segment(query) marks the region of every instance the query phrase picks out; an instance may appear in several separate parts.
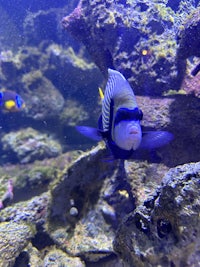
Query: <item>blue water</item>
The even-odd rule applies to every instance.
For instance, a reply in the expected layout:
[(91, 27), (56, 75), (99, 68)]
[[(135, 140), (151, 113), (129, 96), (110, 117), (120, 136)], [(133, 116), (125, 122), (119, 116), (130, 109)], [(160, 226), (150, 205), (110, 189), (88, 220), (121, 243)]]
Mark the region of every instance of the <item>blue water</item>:
[[(72, 46), (75, 53), (79, 51), (81, 46), (75, 39), (64, 30), (61, 21), (64, 16), (70, 14), (76, 6), (79, 1), (54, 1), (50, 0), (46, 1), (32, 1), (18, 0), (16, 1), (0, 1), (1, 24), (0, 27), (0, 60), (11, 63), (1, 64), (4, 73), (0, 78), (0, 89), (13, 90), (22, 96), (26, 103), (26, 110), (18, 113), (6, 112), (1, 112), (0, 121), (1, 135), (22, 129), (30, 127), (44, 133), (52, 135), (61, 143), (64, 152), (72, 149), (77, 146), (83, 145), (89, 142), (84, 140), (77, 142), (77, 134), (67, 122), (61, 125), (59, 116), (62, 111), (61, 109), (55, 116), (44, 117), (40, 119), (35, 118), (33, 113), (37, 113), (37, 110), (43, 109), (44, 103), (51, 108), (53, 96), (49, 96), (48, 88), (43, 91), (44, 99), (39, 99), (35, 105), (33, 98), (40, 98), (34, 85), (27, 91), (22, 81), (23, 75), (26, 74), (31, 76), (31, 71), (36, 71), (41, 69), (43, 77), (47, 78), (53, 85), (55, 90), (57, 90), (65, 102), (69, 98), (75, 100), (79, 98), (79, 103), (83, 97), (84, 101), (92, 101), (96, 102), (97, 98), (93, 96), (83, 93), (90, 84), (83, 85), (80, 93), (73, 95), (73, 86), (77, 92), (76, 73), (67, 75), (68, 71), (65, 67), (59, 65), (56, 59), (52, 59), (55, 67), (53, 71), (46, 69), (44, 74), (42, 67), (43, 63), (39, 61), (42, 55), (46, 53), (45, 49), (49, 46), (53, 44), (60, 46), (61, 52)], [(23, 66), (22, 65), (19, 70), (15, 70), (16, 64), (12, 65), (12, 59), (21, 53), (22, 57), (27, 56)], [(40, 17), (33, 27), (27, 18), (40, 12), (47, 12), (51, 9), (52, 13)], [(16, 157), (10, 153), (2, 152), (7, 159), (7, 155), (9, 161)], [(48, 65), (51, 60), (47, 56), (44, 63)], [(87, 55), (89, 62), (92, 61), (87, 53)], [(30, 49), (36, 49), (33, 54)], [(37, 49), (41, 56), (37, 56)], [(23, 61), (19, 58), (19, 64)], [(98, 87), (99, 78), (96, 84)], [(84, 76), (83, 80), (88, 80)]]
[[(24, 22), (26, 18), (28, 13), (37, 13), (38, 11), (47, 10), (51, 8), (59, 8), (63, 9), (63, 13), (67, 14), (71, 12), (76, 5), (78, 1), (70, 1), (70, 3), (66, 4), (66, 1), (55, 1), (51, 0), (45, 1), (30, 1), (20, 0), (14, 1), (10, 0), (8, 1), (0, 1), (0, 5), (2, 17), (2, 22), (0, 28), (1, 32), (5, 33), (4, 34), (5, 40), (5, 44), (8, 37), (5, 31), (5, 27), (9, 24), (13, 26), (13, 31), (10, 32), (10, 35), (15, 35), (15, 37), (21, 41), (19, 45), (23, 45), (24, 33)], [(60, 24), (57, 20), (58, 25), (56, 25), (57, 29), (57, 30), (61, 30), (61, 22)], [(53, 32), (54, 28), (52, 28), (48, 27), (49, 32)], [(12, 42), (15, 40), (12, 40), (12, 36), (9, 36), (12, 41), (8, 44), (12, 46)], [(47, 21), (47, 26), (51, 23), (51, 21)], [(53, 41), (50, 38), (49, 41)], [(43, 29), (44, 31), (45, 33), (45, 29)], [(33, 42), (34, 44), (34, 39)]]
[[(153, 18), (147, 26), (147, 31), (140, 26), (140, 18), (145, 19), (145, 13), (148, 9), (148, 2), (133, 1), (136, 5), (136, 11), (140, 10), (141, 18), (137, 15), (132, 23), (133, 27), (125, 28), (120, 18), (116, 19), (116, 37), (108, 33), (113, 30), (109, 27), (98, 31), (99, 39), (99, 47), (100, 59), (104, 56), (103, 63), (94, 57), (92, 43), (86, 47), (73, 36), (63, 28), (61, 21), (64, 16), (69, 15), (78, 4), (78, 0), (70, 1), (62, 0), (58, 1), (50, 0), (46, 1), (24, 0), (0, 0), (1, 21), (0, 28), (0, 74), (0, 89), (12, 90), (21, 95), (26, 104), (26, 110), (21, 112), (1, 112), (0, 120), (1, 134), (3, 136), (8, 133), (30, 127), (42, 133), (52, 136), (60, 143), (64, 152), (77, 148), (83, 149), (90, 147), (95, 143), (79, 135), (74, 128), (77, 124), (90, 125), (96, 127), (101, 108), (98, 93), (98, 87), (104, 87), (106, 75), (102, 75), (101, 70), (105, 74), (105, 65), (122, 71), (123, 75), (131, 81), (136, 94), (149, 96), (160, 95), (166, 90), (171, 89), (169, 82), (169, 74), (174, 72), (173, 58), (161, 55), (160, 59), (152, 63), (163, 48), (159, 37), (164, 40), (173, 34), (173, 39), (169, 45), (176, 42), (176, 32), (186, 16), (200, 4), (198, 0), (175, 1), (157, 1), (159, 5), (163, 2), (172, 10), (170, 14), (174, 14), (174, 23), (170, 22), (169, 18), (160, 22), (159, 15), (155, 13), (155, 21)], [(83, 57), (86, 65), (94, 64), (92, 70), (80, 66)], [(113, 1), (113, 3), (124, 5), (124, 13), (129, 6), (125, 1)], [(128, 53), (123, 57), (116, 48), (119, 44), (121, 51)], [(7, 151), (0, 151), (9, 161), (12, 157), (6, 155)], [(150, 76), (152, 67), (158, 77), (154, 79), (154, 75)], [(134, 75), (138, 75), (138, 82), (134, 80)], [(158, 35), (157, 39), (152, 39), (153, 35)], [(39, 79), (37, 75), (41, 75), (43, 81)], [(160, 84), (156, 88), (157, 79)], [(101, 19), (97, 22), (101, 25)], [(169, 54), (172, 53), (169, 47)], [(141, 25), (145, 22), (141, 20)]]

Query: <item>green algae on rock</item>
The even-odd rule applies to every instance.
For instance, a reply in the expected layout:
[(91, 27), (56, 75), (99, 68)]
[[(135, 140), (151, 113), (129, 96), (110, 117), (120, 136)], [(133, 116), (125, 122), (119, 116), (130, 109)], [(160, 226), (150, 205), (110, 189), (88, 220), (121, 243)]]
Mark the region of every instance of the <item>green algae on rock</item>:
[(4, 209), (0, 211), (0, 217), (2, 222), (8, 222), (8, 221), (21, 223), (19, 222), (25, 221), (36, 226), (43, 226), (46, 221), (46, 219), (48, 215), (48, 210), (50, 202), (50, 197), (49, 193), (44, 192), (46, 193), (41, 194), (41, 195), (30, 198), (26, 201), (20, 201), (16, 203), (15, 203), (11, 206), (9, 206)]
[[(121, 221), (128, 213), (134, 210), (136, 203), (139, 204), (153, 194), (156, 188), (161, 182), (161, 174), (169, 169), (166, 166), (137, 161), (127, 162), (124, 167), (120, 161), (111, 162), (106, 162), (103, 160), (106, 154), (104, 146), (100, 145), (83, 154), (68, 168), (57, 179), (51, 188), (52, 198), (47, 226), (48, 232), (53, 240), (57, 244), (65, 251), (71, 255), (78, 256), (91, 262), (95, 262), (106, 257), (115, 255), (112, 246), (112, 242), (115, 232)], [(76, 208), (76, 214), (70, 211), (72, 208)]]
[[(38, 251), (36, 247), (32, 246), (32, 245), (30, 242), (25, 249), (24, 249), (22, 253), (25, 253), (25, 255), (28, 255), (29, 261), (30, 266), (33, 267), (44, 267), (43, 265), (43, 261), (41, 256), (41, 252), (39, 250)], [(22, 263), (24, 258), (25, 257), (22, 257)], [(19, 254), (19, 258), (21, 258), (20, 256)]]
[(28, 225), (24, 223), (7, 222), (3, 222), (1, 223), (0, 224), (0, 266), (3, 267), (8, 267), (13, 266), (14, 263), (16, 258), (20, 253), (27, 245), (31, 238), (33, 237), (35, 233), (33, 230), (35, 228), (33, 228)]
[(3, 149), (8, 155), (9, 157), (9, 152), (12, 152), (11, 162), (13, 159), (13, 157), (22, 163), (27, 163), (32, 162), (36, 160), (41, 160), (45, 158), (55, 157), (61, 154), (62, 149), (60, 144), (45, 134), (42, 134), (35, 130), (31, 128), (27, 128), (27, 129), (20, 130), (15, 132), (11, 132), (7, 134), (4, 135), (2, 139), (3, 145)]
[[(34, 196), (39, 195), (47, 191), (49, 187), (57, 178), (61, 174), (64, 169), (68, 168), (72, 161), (80, 155), (80, 152), (76, 151), (61, 154), (61, 155), (55, 158), (51, 158), (38, 161), (38, 160), (32, 163), (23, 164), (4, 165), (0, 167), (0, 202), (2, 206), (2, 209), (12, 204), (17, 202), (26, 200)], [(11, 188), (11, 193), (9, 188), (10, 181), (15, 192)]]
[[(189, 222), (194, 213), (194, 220), (198, 226), (199, 199), (198, 192), (200, 167), (199, 163), (193, 164), (188, 164), (169, 170), (162, 183), (163, 174), (170, 168), (163, 164), (151, 163), (144, 161), (128, 161), (123, 165), (120, 161), (112, 162), (106, 162), (102, 160), (106, 154), (104, 145), (100, 144), (84, 154), (60, 170), (44, 194), (32, 198), (29, 191), (29, 199), (25, 201), (20, 201), (16, 199), (16, 203), (0, 211), (0, 220), (18, 223), (25, 221), (36, 226), (37, 231), (32, 240), (32, 246), (30, 243), (22, 250), (18, 260), (22, 259), (23, 253), (27, 253), (34, 263), (34, 254), (38, 261), (38, 266), (48, 264), (53, 257), (55, 262), (69, 258), (69, 262), (79, 264), (99, 264), (100, 259), (104, 261), (106, 266), (120, 266), (134, 266), (130, 264), (124, 265), (125, 261), (118, 260), (112, 245), (117, 232), (115, 248), (125, 260), (135, 249), (129, 246), (137, 241), (141, 252), (151, 242), (155, 242), (155, 246), (172, 247), (174, 241), (173, 237), (180, 237), (180, 244), (185, 241), (185, 234), (189, 237), (193, 230), (197, 233), (192, 242), (198, 242), (199, 230), (191, 228), (195, 225)], [(162, 251), (156, 249), (156, 255), (154, 259), (150, 249), (139, 257), (142, 262), (154, 261), (159, 263), (165, 260), (160, 256)], [(133, 235), (136, 239), (126, 242), (123, 238), (131, 239)], [(156, 238), (152, 239), (148, 236), (149, 231)], [(76, 208), (77, 213), (70, 212), (72, 208)], [(190, 250), (190, 246), (186, 247), (185, 253)], [(176, 206), (169, 206), (173, 200)], [(171, 263), (173, 260), (173, 252), (170, 256)], [(177, 220), (183, 228), (175, 224)], [(146, 264), (142, 266), (155, 266)], [(142, 246), (145, 239), (146, 245)], [(184, 238), (180, 236), (184, 232)], [(45, 257), (42, 256), (45, 251)], [(44, 237), (45, 241), (41, 242)]]
[(77, 101), (68, 99), (69, 100), (66, 100), (64, 108), (59, 117), (60, 117), (60, 121), (62, 125), (63, 124), (70, 126), (75, 126), (79, 125), (84, 121), (88, 120), (89, 118), (89, 114), (82, 104), (78, 103)]
[[(51, 237), (60, 247), (73, 256), (79, 256), (90, 261), (95, 261), (113, 254), (112, 245), (113, 235), (113, 231), (110, 225), (105, 223), (103, 218), (101, 209), (102, 205), (98, 201), (98, 195), (104, 193), (100, 191), (104, 184), (104, 178), (107, 176), (112, 176), (114, 170), (109, 165), (102, 162), (101, 159), (105, 153), (104, 147), (100, 145), (90, 151), (81, 155), (63, 174), (55, 183), (52, 189), (52, 201), (48, 223), (48, 231)], [(77, 208), (78, 213), (75, 217), (70, 211), (73, 206)], [(115, 162), (113, 167), (116, 165)]]
[(159, 94), (171, 87), (178, 87), (178, 74), (176, 62), (176, 52), (177, 46), (176, 39), (177, 17), (174, 11), (170, 8), (166, 6), (166, 1), (139, 1), (131, 1), (119, 2), (84, 0), (80, 0), (78, 5), (71, 14), (62, 19), (64, 28), (85, 45), (98, 67), (102, 70), (105, 75), (109, 66), (122, 72), (129, 81), (137, 93), (142, 94)]
[(44, 259), (44, 263), (43, 267), (46, 267), (50, 266), (55, 267), (59, 266), (66, 267), (83, 267), (87, 266), (85, 264), (80, 258), (76, 257), (71, 257), (69, 256), (61, 250), (55, 248), (55, 249), (50, 250), (47, 254)]
[[(25, 90), (24, 96), (26, 97), (26, 107), (27, 105), (26, 111), (27, 117), (30, 117), (36, 120), (42, 120), (47, 119), (58, 116), (58, 115), (61, 111), (64, 105), (64, 99), (60, 92), (57, 89), (52, 83), (52, 82), (45, 77), (43, 77), (43, 75), (41, 71), (32, 71), (27, 74), (23, 75), (22, 80)], [(33, 92), (30, 94), (31, 90)]]

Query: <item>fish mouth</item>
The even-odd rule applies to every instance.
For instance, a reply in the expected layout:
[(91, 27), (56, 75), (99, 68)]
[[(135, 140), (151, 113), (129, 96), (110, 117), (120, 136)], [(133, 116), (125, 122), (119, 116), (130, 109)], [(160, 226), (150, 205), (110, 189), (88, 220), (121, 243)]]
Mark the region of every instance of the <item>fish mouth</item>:
[(132, 135), (140, 134), (139, 133), (139, 131), (137, 127), (131, 127), (130, 131), (129, 129), (129, 134)]
[(131, 130), (129, 133), (129, 134), (134, 135), (139, 133), (138, 130)]

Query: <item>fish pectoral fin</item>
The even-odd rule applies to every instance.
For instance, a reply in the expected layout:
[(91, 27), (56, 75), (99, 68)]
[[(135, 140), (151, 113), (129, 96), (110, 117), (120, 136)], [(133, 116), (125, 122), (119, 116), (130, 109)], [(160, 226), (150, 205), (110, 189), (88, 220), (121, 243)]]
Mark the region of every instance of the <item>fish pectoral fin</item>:
[(98, 129), (96, 128), (85, 126), (76, 126), (76, 130), (83, 135), (93, 140), (97, 141), (101, 141), (102, 139), (102, 137)]
[(144, 132), (142, 138), (141, 145), (140, 143), (139, 149), (145, 149), (152, 150), (163, 146), (166, 145), (172, 141), (174, 137), (173, 134), (167, 131), (151, 131), (147, 132)]

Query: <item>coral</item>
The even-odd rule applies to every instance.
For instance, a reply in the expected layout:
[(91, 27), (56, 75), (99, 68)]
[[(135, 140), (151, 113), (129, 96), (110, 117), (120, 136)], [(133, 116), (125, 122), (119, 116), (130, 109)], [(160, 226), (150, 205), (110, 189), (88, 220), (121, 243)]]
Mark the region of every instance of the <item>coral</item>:
[(47, 189), (67, 166), (69, 166), (74, 159), (79, 155), (79, 151), (74, 151), (63, 154), (55, 158), (45, 159), (42, 161), (38, 161), (31, 163), (23, 165), (19, 164), (11, 165), (12, 164), (0, 166), (0, 192), (1, 208), (4, 208), (13, 203), (22, 199), (27, 199), (27, 189), (31, 196), (35, 196), (42, 193), (46, 191)]
[[(98, 85), (102, 80), (102, 76), (98, 69), (93, 62), (89, 59), (85, 49), (81, 48), (77, 51), (72, 47), (64, 48), (61, 46), (53, 44), (55, 45), (49, 45), (46, 50), (47, 55), (47, 59), (43, 68), (44, 73), (47, 78), (53, 81), (53, 84), (61, 91), (65, 98), (71, 98), (73, 97), (80, 101), (81, 104), (86, 102), (87, 104), (87, 99), (90, 99), (96, 95), (97, 97), (97, 91)], [(91, 106), (95, 106), (96, 101), (91, 102)]]
[(56, 177), (57, 175), (57, 171), (55, 170), (55, 166), (43, 166), (35, 164), (35, 167), (33, 164), (32, 168), (25, 168), (25, 170), (20, 171), (18, 175), (15, 180), (15, 191), (22, 191), (26, 189), (27, 188), (29, 188), (29, 190), (35, 190), (37, 189), (38, 191), (45, 190), (48, 184), (53, 181)]
[[(52, 239), (68, 253), (75, 255), (82, 255), (90, 261), (95, 261), (113, 254), (112, 243), (114, 231), (118, 226), (123, 218), (130, 212), (134, 210), (136, 203), (140, 203), (152, 195), (156, 188), (161, 182), (161, 173), (169, 169), (165, 166), (158, 166), (155, 164), (149, 164), (142, 162), (131, 162), (124, 165), (119, 162), (106, 163), (101, 160), (105, 157), (105, 152), (101, 144), (87, 153), (84, 153), (67, 169), (57, 179), (52, 187), (52, 201), (48, 223), (48, 231)], [(71, 212), (71, 208), (76, 208), (76, 217)]]
[[(16, 130), (21, 127), (30, 126), (40, 131), (48, 133), (54, 133), (63, 142), (67, 142), (63, 138), (63, 133), (67, 132), (69, 137), (74, 135), (73, 130), (71, 126), (84, 120), (97, 120), (98, 117), (97, 112), (99, 110), (98, 99), (98, 87), (102, 80), (102, 76), (98, 69), (88, 58), (84, 48), (77, 51), (71, 47), (65, 48), (57, 44), (49, 44), (48, 46), (34, 47), (25, 46), (16, 53), (8, 51), (2, 52), (2, 61), (0, 67), (0, 76), (2, 85), (6, 89), (10, 89), (15, 91), (21, 95), (25, 101), (26, 107), (21, 114), (13, 114), (10, 116), (4, 113), (1, 122), (2, 129), (6, 131)], [(76, 143), (77, 140), (70, 140), (68, 137), (69, 142)]]
[[(200, 13), (200, 7), (198, 7), (189, 15), (179, 29), (177, 36), (178, 43), (177, 56), (177, 62), (179, 73), (180, 80), (187, 79), (187, 75), (190, 71), (194, 76), (196, 75), (195, 64), (196, 63), (192, 64), (192, 71), (190, 66), (192, 61), (191, 58), (198, 57), (199, 59), (200, 55), (199, 49), (200, 43), (200, 19), (199, 21)], [(193, 90), (196, 95), (197, 90)], [(187, 58), (190, 58), (190, 61), (187, 60)], [(190, 92), (192, 90), (189, 90), (189, 94)], [(186, 86), (187, 88), (188, 90), (188, 86)]]
[[(113, 162), (106, 162), (102, 160), (106, 156), (105, 147), (101, 144), (87, 152), (82, 154), (72, 162), (68, 161), (67, 153), (66, 158), (67, 165), (64, 169), (62, 158), (42, 162), (36, 167), (30, 164), (25, 171), (25, 175), (19, 165), (15, 172), (19, 177), (13, 177), (14, 191), (14, 203), (6, 207), (0, 211), (0, 221), (20, 223), (25, 221), (36, 226), (37, 231), (32, 240), (32, 244), (22, 250), (16, 261), (21, 263), (24, 254), (32, 260), (35, 256), (42, 265), (49, 263), (51, 255), (54, 255), (55, 260), (60, 259), (61, 261), (68, 258), (77, 257), (78, 262), (86, 261), (92, 264), (103, 259), (110, 266), (123, 266), (123, 261), (118, 260), (112, 246), (112, 242), (116, 235), (115, 248), (124, 258), (124, 253), (131, 263), (126, 266), (133, 266), (132, 262), (138, 262), (134, 255), (134, 247), (126, 247), (129, 243), (133, 245), (138, 241), (140, 251), (145, 250), (142, 257), (147, 267), (152, 260), (162, 265), (163, 261), (162, 253), (168, 256), (171, 252), (168, 262), (174, 262), (173, 252), (159, 250), (160, 246), (164, 249), (173, 245), (173, 235), (180, 236), (180, 242), (185, 242), (181, 235), (188, 228), (187, 237), (192, 236), (193, 231), (186, 217), (182, 216), (186, 210), (186, 205), (189, 205), (188, 209), (195, 217), (198, 212), (199, 163), (185, 165), (170, 169), (164, 164), (172, 156), (167, 149), (163, 149), (163, 164), (138, 160), (123, 163), (119, 161)], [(42, 189), (43, 184), (49, 178), (49, 187), (44, 188), (45, 192), (38, 196), (32, 197), (36, 188)], [(8, 166), (1, 170), (0, 172), (7, 176), (15, 170)], [(155, 243), (157, 256), (152, 255), (152, 251), (147, 247)], [(181, 243), (176, 249), (178, 257), (176, 261), (183, 256), (178, 249), (182, 247)], [(43, 258), (37, 253), (36, 249), (40, 251), (45, 250), (45, 257)], [(72, 208), (77, 210), (75, 215), (71, 212)], [(184, 230), (176, 224), (176, 219)], [(193, 259), (197, 260), (195, 250)], [(164, 179), (161, 177), (169, 170)], [(174, 201), (174, 205), (170, 206), (170, 201)], [(169, 245), (163, 246), (169, 240)], [(29, 177), (26, 184), (25, 177)], [(48, 169), (48, 163), (52, 167)], [(20, 176), (22, 184), (20, 188)], [(26, 190), (27, 194), (21, 193)], [(124, 238), (130, 239), (125, 241)]]
[(4, 209), (0, 211), (1, 221), (9, 221), (19, 223), (23, 221), (36, 226), (40, 226), (44, 225), (48, 215), (48, 209), (50, 202), (50, 197), (48, 193), (44, 193), (39, 196), (34, 197), (31, 199), (27, 201), (23, 201), (19, 202), (13, 206), (9, 206)]
[(60, 144), (49, 137), (45, 134), (40, 134), (35, 130), (31, 128), (27, 128), (27, 129), (16, 131), (18, 132), (12, 132), (4, 135), (3, 140), (2, 138), (3, 144), (3, 150), (7, 152), (9, 157), (9, 152), (13, 152), (12, 153), (10, 160), (12, 161), (14, 157), (22, 163), (25, 163), (32, 162), (36, 160), (41, 160), (45, 158), (54, 157), (58, 156), (61, 152), (62, 150)]
[(5, 193), (0, 201), (0, 209), (4, 208), (7, 203), (8, 202), (13, 199), (13, 182), (11, 179), (9, 180), (8, 181), (7, 189)]
[(1, 222), (3, 223), (0, 223), (0, 258), (1, 258), (0, 265), (2, 267), (9, 267), (14, 265), (15, 259), (26, 246), (30, 240), (34, 235), (34, 232), (32, 228), (31, 230), (31, 227), (24, 223), (5, 222)]

